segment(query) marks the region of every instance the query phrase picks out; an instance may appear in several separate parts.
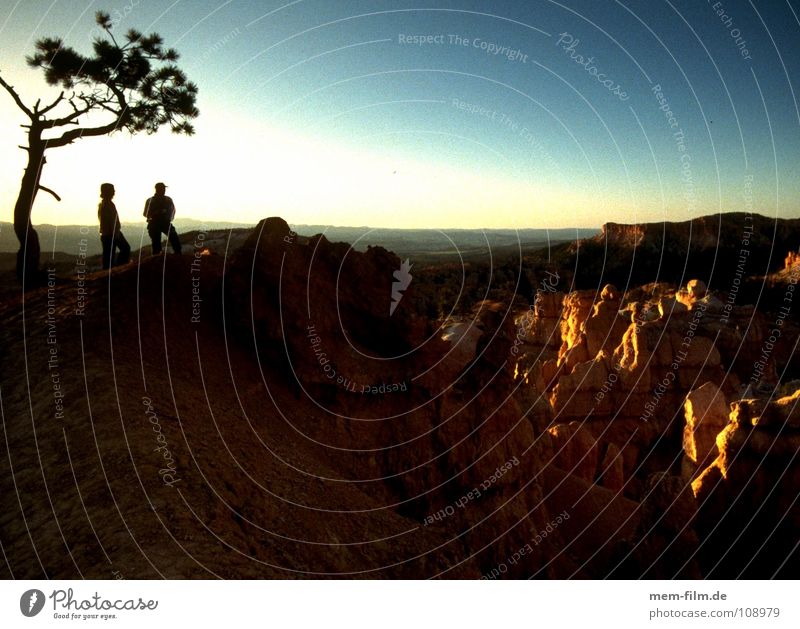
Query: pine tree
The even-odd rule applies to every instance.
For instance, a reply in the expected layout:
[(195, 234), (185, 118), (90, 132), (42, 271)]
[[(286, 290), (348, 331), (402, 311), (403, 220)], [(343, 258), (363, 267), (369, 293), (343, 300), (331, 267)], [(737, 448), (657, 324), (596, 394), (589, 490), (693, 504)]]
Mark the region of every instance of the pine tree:
[(179, 56), (176, 50), (164, 47), (163, 40), (158, 34), (145, 35), (131, 28), (119, 42), (112, 32), (112, 22), (109, 13), (96, 12), (96, 22), (104, 34), (93, 41), (93, 56), (83, 56), (57, 38), (42, 38), (36, 42), (34, 54), (26, 58), (29, 67), (42, 70), (47, 84), (62, 87), (61, 95), (44, 107), (39, 99), (32, 108), (25, 104), (17, 91), (0, 76), (0, 84), (30, 120), (23, 126), (27, 131), (27, 146), (19, 147), (29, 153), (14, 211), (14, 230), (20, 244), (17, 260), (17, 276), (24, 284), (35, 285), (39, 276), (40, 249), (38, 236), (31, 223), (32, 208), (39, 189), (49, 193), (61, 201), (56, 193), (40, 183), (47, 150), (68, 145), (81, 138), (107, 135), (121, 131), (151, 134), (166, 125), (175, 133), (190, 135), (195, 131), (190, 121), (200, 115), (196, 106), (197, 88), (176, 65)]

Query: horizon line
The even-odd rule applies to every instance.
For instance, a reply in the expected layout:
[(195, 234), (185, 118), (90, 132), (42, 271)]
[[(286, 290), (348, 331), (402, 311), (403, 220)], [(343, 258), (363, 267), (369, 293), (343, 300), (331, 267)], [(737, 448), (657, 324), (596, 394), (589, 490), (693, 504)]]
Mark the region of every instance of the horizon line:
[[(293, 223), (286, 221), (291, 228), (313, 227), (378, 230), (409, 231), (472, 231), (476, 232), (485, 231), (518, 231), (533, 230), (546, 231), (583, 230), (587, 231), (592, 230), (600, 231), (606, 224), (627, 225), (639, 225), (673, 223), (679, 223), (728, 214), (750, 214), (777, 221), (784, 220), (799, 220), (800, 216), (790, 217), (769, 216), (758, 212), (748, 212), (744, 210), (731, 210), (698, 215), (679, 220), (672, 220), (633, 222), (606, 221), (598, 226), (532, 227), (401, 227), (358, 225), (340, 225), (320, 223)], [(236, 229), (256, 227), (260, 221), (269, 218), (277, 218), (286, 219), (278, 215), (264, 217), (254, 222), (197, 219), (190, 216), (180, 217), (177, 221), (190, 221), (200, 224), (226, 224), (232, 226), (224, 228), (220, 227), (210, 229)], [(57, 228), (70, 227), (92, 227), (97, 225), (93, 222), (88, 224), (72, 223), (63, 224), (41, 223), (33, 227), (53, 227)], [(143, 225), (145, 221), (127, 222), (128, 225)], [(2, 220), (0, 225), (5, 224), (13, 226), (13, 221)]]

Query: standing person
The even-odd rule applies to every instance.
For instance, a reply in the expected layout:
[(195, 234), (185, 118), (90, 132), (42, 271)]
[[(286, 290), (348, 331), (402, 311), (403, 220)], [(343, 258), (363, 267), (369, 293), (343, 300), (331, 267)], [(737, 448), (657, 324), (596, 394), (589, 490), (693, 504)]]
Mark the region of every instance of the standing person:
[[(100, 190), (101, 201), (98, 207), (98, 217), (100, 225), (100, 233), (103, 252), (102, 257), (103, 269), (109, 269), (113, 266), (128, 264), (130, 257), (130, 246), (121, 231), (121, 226), (117, 210), (113, 200), (116, 191), (112, 183), (102, 183)], [(115, 260), (115, 249), (120, 250)]]
[(147, 218), (147, 229), (151, 239), (153, 255), (160, 254), (162, 249), (162, 234), (168, 235), (169, 242), (176, 254), (181, 254), (181, 243), (172, 223), (175, 213), (175, 208), (173, 200), (165, 194), (166, 184), (158, 182), (155, 186), (155, 193), (153, 197), (149, 198), (146, 202), (143, 215)]

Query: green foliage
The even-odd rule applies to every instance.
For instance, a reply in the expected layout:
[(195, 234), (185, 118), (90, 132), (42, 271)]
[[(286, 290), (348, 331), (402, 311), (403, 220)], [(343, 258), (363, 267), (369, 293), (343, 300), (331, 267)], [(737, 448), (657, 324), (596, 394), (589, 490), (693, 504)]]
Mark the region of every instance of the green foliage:
[[(133, 29), (128, 30), (121, 43), (114, 37), (110, 14), (98, 11), (95, 20), (106, 36), (94, 39), (92, 56), (83, 56), (58, 38), (42, 38), (36, 42), (34, 54), (26, 58), (31, 67), (43, 70), (46, 82), (74, 92), (69, 99), (74, 111), (84, 113), (104, 111), (117, 115), (117, 122), (109, 132), (125, 129), (132, 133), (153, 133), (163, 126), (167, 126), (175, 133), (191, 135), (194, 131), (191, 121), (199, 115), (196, 103), (198, 89), (175, 63), (179, 58), (178, 51), (165, 47), (162, 37), (156, 33), (145, 35)], [(70, 124), (76, 117), (70, 116)]]

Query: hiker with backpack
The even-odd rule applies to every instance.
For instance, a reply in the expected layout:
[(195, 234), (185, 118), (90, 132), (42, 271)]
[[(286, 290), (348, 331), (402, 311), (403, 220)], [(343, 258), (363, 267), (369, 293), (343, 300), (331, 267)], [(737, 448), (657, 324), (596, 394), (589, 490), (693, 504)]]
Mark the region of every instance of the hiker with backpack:
[[(98, 216), (100, 227), (100, 234), (102, 246), (102, 269), (109, 269), (113, 266), (123, 265), (129, 262), (131, 248), (121, 231), (121, 226), (117, 210), (113, 200), (116, 191), (112, 183), (102, 183), (100, 190), (101, 201), (98, 207)], [(119, 252), (115, 258), (115, 252), (118, 248)]]
[(176, 254), (181, 254), (181, 244), (177, 232), (172, 224), (175, 214), (175, 208), (173, 200), (165, 194), (166, 184), (158, 182), (155, 186), (155, 194), (145, 202), (144, 214), (147, 221), (147, 230), (151, 240), (153, 256), (162, 252), (162, 235), (167, 235), (170, 244)]

